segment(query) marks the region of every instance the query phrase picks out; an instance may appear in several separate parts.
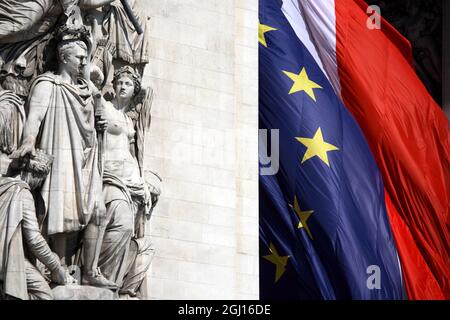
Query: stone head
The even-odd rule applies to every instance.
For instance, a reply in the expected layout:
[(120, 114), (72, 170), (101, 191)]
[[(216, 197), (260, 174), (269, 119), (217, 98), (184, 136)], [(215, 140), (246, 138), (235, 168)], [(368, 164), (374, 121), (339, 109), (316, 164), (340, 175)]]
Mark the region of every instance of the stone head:
[(58, 59), (60, 70), (64, 70), (72, 76), (80, 76), (82, 75), (87, 64), (88, 55), (87, 46), (83, 41), (79, 40), (66, 40), (60, 42), (57, 47)]
[(52, 164), (54, 157), (43, 152), (44, 151), (37, 150), (35, 156), (31, 157), (28, 156), (23, 158), (18, 159), (21, 168), (20, 177), (24, 181), (29, 185), (32, 190), (39, 188), (42, 184), (49, 173), (51, 169)]
[(116, 98), (124, 100), (130, 100), (140, 92), (141, 88), (141, 80), (140, 76), (132, 67), (128, 66), (124, 66), (117, 70), (114, 75), (113, 84), (114, 89), (116, 93)]

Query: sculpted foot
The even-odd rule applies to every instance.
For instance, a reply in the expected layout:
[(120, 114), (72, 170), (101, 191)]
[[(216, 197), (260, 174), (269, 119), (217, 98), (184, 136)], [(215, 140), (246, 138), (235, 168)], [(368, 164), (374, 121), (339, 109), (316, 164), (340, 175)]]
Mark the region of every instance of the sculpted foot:
[(98, 270), (94, 272), (93, 271), (85, 272), (83, 275), (82, 281), (82, 285), (87, 285), (96, 287), (109, 289), (113, 290), (117, 290), (118, 288), (117, 284), (107, 279), (103, 276), (99, 270)]
[(127, 295), (131, 297), (136, 297), (137, 295), (137, 293), (132, 290), (128, 289), (126, 290), (121, 290), (120, 289), (119, 294), (123, 295)]

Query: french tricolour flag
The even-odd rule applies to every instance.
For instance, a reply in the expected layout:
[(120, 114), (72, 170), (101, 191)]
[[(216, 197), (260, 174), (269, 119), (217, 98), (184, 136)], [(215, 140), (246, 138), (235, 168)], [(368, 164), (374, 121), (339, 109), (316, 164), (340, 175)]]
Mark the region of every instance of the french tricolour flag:
[(380, 30), (368, 28), (368, 4), (362, 0), (283, 0), (283, 11), (298, 36), (308, 48), (328, 77), (337, 94), (341, 96), (346, 106), (357, 120), (371, 148), (383, 177), (386, 190), (386, 205), (400, 258), (405, 285), (410, 299), (437, 299), (450, 298), (450, 219), (449, 215), (450, 199), (450, 138), (448, 122), (444, 114), (428, 93), (414, 71), (410, 43), (382, 18)]

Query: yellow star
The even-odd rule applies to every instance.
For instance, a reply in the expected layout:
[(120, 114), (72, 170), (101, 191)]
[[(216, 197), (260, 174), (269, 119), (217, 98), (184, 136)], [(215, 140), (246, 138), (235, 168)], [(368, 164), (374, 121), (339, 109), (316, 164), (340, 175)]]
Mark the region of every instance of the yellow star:
[(302, 160), (302, 164), (309, 159), (317, 155), (326, 165), (330, 166), (328, 158), (327, 152), (339, 150), (337, 147), (324, 141), (322, 133), (320, 126), (313, 137), (314, 138), (296, 137), (298, 141), (307, 147), (307, 149)]
[(294, 83), (291, 88), (288, 94), (292, 94), (300, 91), (304, 91), (312, 100), (316, 101), (315, 93), (314, 93), (313, 89), (322, 89), (322, 87), (318, 84), (313, 81), (310, 80), (308, 76), (305, 68), (303, 67), (299, 74), (294, 73), (286, 71), (283, 70), (283, 73), (289, 77)]
[(259, 42), (265, 47), (267, 48), (267, 45), (264, 33), (278, 29), (274, 28), (273, 28), (267, 25), (261, 24), (259, 21), (258, 30)]
[(309, 228), (307, 224), (307, 221), (314, 212), (313, 210), (303, 211), (301, 211), (296, 195), (294, 198), (294, 204), (293, 208), (300, 220), (298, 224), (298, 229), (303, 228), (304, 228), (311, 239), (312, 241), (313, 239), (313, 238)]
[(275, 264), (276, 267), (275, 282), (277, 282), (285, 272), (287, 263), (289, 256), (280, 256), (277, 251), (275, 247), (271, 242), (269, 248), (269, 249), (271, 253), (270, 255), (263, 256), (263, 258), (269, 261), (274, 264)]

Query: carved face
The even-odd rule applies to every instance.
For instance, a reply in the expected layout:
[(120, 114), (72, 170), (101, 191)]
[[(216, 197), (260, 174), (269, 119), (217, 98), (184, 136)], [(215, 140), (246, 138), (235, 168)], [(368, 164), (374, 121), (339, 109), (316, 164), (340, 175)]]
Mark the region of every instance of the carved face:
[(87, 53), (86, 49), (78, 45), (74, 45), (67, 48), (63, 54), (61, 63), (68, 73), (74, 76), (81, 76), (87, 63)]
[(134, 95), (134, 91), (135, 89), (133, 80), (130, 77), (126, 76), (121, 76), (116, 82), (116, 86), (115, 84), (117, 98), (123, 99), (126, 100), (130, 100)]

